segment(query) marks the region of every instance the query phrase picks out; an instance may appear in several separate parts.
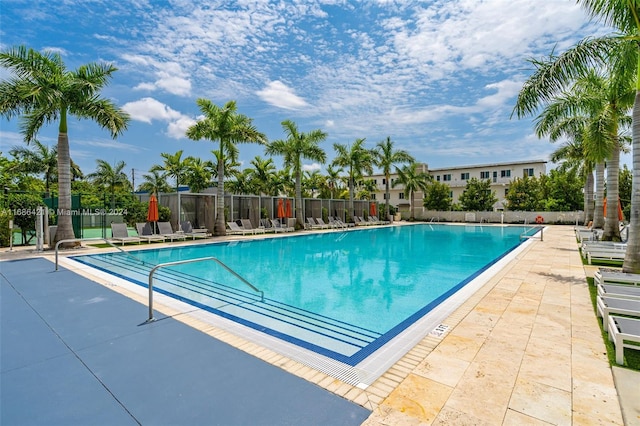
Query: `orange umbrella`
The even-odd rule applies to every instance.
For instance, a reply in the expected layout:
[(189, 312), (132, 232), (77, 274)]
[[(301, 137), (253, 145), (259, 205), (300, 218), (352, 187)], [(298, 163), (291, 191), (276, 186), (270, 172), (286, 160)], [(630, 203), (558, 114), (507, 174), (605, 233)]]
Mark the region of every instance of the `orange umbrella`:
[[(150, 197), (149, 202), (148, 208), (147, 221), (150, 222), (154, 223), (158, 221), (159, 217), (158, 208), (158, 202), (156, 197), (153, 193)], [(154, 234), (155, 232), (155, 225), (154, 227)]]
[[(618, 219), (621, 221), (625, 220), (624, 219), (624, 215), (622, 211), (622, 208), (621, 203), (619, 198), (618, 203)], [(606, 218), (607, 210), (607, 200), (605, 197), (604, 202), (604, 209), (603, 213)]]
[(286, 201), (286, 209), (285, 216), (288, 217), (292, 217), (291, 201), (292, 200), (288, 199)]
[(285, 217), (285, 213), (284, 208), (283, 201), (282, 199), (278, 199), (278, 205), (277, 216), (278, 218), (282, 218)]
[(376, 216), (376, 204), (374, 203), (370, 203), (370, 215), (372, 216)]

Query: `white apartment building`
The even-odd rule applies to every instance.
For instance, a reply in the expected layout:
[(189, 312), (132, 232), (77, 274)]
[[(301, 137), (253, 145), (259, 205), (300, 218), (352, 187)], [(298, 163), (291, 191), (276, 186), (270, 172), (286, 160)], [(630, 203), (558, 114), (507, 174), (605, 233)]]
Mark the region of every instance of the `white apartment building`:
[[(546, 174), (546, 160), (534, 160), (505, 163), (498, 163), (455, 167), (430, 169), (426, 163), (419, 163), (418, 171), (430, 174), (435, 181), (447, 184), (451, 188), (450, 195), (455, 204), (464, 190), (469, 180), (474, 177), (480, 180), (491, 180), (491, 188), (499, 202), (497, 208), (500, 208), (500, 202), (504, 200), (513, 179), (525, 176), (535, 177)], [(394, 188), (390, 187), (389, 204), (403, 209), (409, 207), (410, 200), (406, 199), (404, 195), (404, 188), (401, 184)], [(386, 179), (384, 175), (377, 174), (369, 177), (376, 183), (376, 191), (372, 197), (381, 203), (385, 203), (385, 187)], [(415, 207), (421, 207), (423, 202), (423, 192), (417, 192), (414, 196)], [(390, 186), (397, 178), (398, 174), (391, 174), (390, 179)]]

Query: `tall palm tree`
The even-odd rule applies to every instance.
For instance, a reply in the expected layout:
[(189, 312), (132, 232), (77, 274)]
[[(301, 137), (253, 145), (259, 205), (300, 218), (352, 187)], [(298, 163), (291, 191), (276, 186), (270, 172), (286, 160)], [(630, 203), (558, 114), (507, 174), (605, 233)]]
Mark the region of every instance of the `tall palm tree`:
[(50, 185), (57, 180), (57, 164), (58, 158), (56, 146), (50, 149), (48, 145), (44, 145), (39, 140), (34, 140), (35, 149), (31, 149), (24, 147), (15, 147), (11, 149), (10, 154), (18, 160), (18, 171), (26, 173), (31, 173), (42, 174), (44, 179), (46, 193), (46, 197), (50, 196)]
[[(559, 90), (569, 82), (580, 76), (586, 68), (594, 66), (609, 66), (616, 72), (637, 71), (640, 58), (640, 47), (637, 42), (640, 29), (640, 5), (637, 1), (625, 0), (578, 0), (590, 16), (616, 28), (617, 34), (585, 39), (556, 58), (550, 66), (538, 69), (529, 79), (530, 84), (521, 91), (519, 98), (524, 95), (525, 102), (519, 102), (515, 110), (519, 117), (532, 114), (541, 102), (546, 102)], [(640, 273), (640, 75), (636, 74), (633, 79), (635, 90), (635, 98), (632, 111), (632, 167), (634, 171), (632, 189), (629, 234), (625, 259), (622, 268), (624, 272)]]
[(182, 158), (183, 150), (180, 150), (173, 154), (167, 153), (161, 153), (161, 156), (164, 160), (162, 165), (155, 165), (151, 167), (150, 172), (161, 172), (165, 176), (171, 177), (175, 179), (177, 198), (177, 207), (178, 213), (177, 222), (179, 227), (182, 220), (181, 209), (181, 200), (179, 187), (181, 183), (184, 183), (184, 177), (188, 170), (188, 160)]
[(310, 133), (300, 132), (297, 126), (293, 121), (285, 120), (281, 124), (288, 139), (283, 139), (272, 141), (265, 149), (266, 154), (271, 155), (280, 155), (284, 157), (284, 164), (292, 169), (295, 179), (295, 214), (298, 227), (304, 227), (304, 216), (302, 200), (302, 160), (306, 159), (323, 163), (326, 161), (326, 153), (317, 145), (326, 139), (327, 134), (319, 129), (313, 130)]
[(217, 160), (217, 179), (218, 177), (216, 208), (216, 219), (214, 229), (214, 235), (226, 235), (226, 228), (224, 210), (224, 179), (225, 153), (237, 143), (247, 142), (264, 144), (268, 141), (265, 135), (257, 131), (250, 118), (237, 112), (236, 101), (229, 101), (222, 108), (203, 98), (199, 98), (196, 102), (204, 117), (186, 130), (186, 136), (193, 140), (207, 139), (213, 142), (219, 140), (219, 151), (220, 156)]
[(584, 195), (583, 205), (584, 215), (583, 224), (586, 225), (590, 222), (593, 222), (594, 214), (594, 206), (593, 202), (594, 188), (594, 175), (593, 177), (594, 163), (585, 157), (581, 134), (580, 133), (570, 137), (567, 142), (551, 153), (550, 158), (553, 163), (560, 163), (558, 170), (563, 171), (573, 170), (577, 174), (581, 176), (584, 182), (584, 187), (583, 191)]
[(364, 148), (365, 138), (356, 139), (352, 145), (347, 145), (335, 143), (334, 148), (337, 154), (332, 164), (347, 169), (348, 177), (349, 199), (349, 213), (352, 219), (354, 215), (354, 194), (356, 181), (362, 179), (363, 173), (372, 174), (375, 161), (375, 153), (371, 150)]
[(432, 176), (424, 172), (418, 170), (418, 163), (413, 162), (397, 170), (398, 178), (393, 182), (392, 187), (400, 185), (404, 185), (404, 194), (410, 198), (410, 210), (411, 212), (410, 219), (415, 219), (415, 208), (414, 197), (416, 192), (419, 191), (426, 193), (429, 183), (432, 179)]
[(403, 150), (394, 150), (394, 142), (387, 136), (386, 140), (379, 142), (376, 146), (376, 163), (378, 167), (380, 167), (385, 177), (385, 210), (384, 217), (388, 217), (389, 213), (390, 183), (392, 167), (398, 164), (412, 163), (416, 160), (407, 152)]
[(163, 171), (156, 169), (152, 168), (149, 173), (143, 175), (143, 183), (139, 185), (138, 190), (142, 191), (146, 191), (151, 194), (155, 194), (159, 195), (160, 193), (171, 192), (171, 187), (167, 182)]
[(119, 161), (112, 166), (106, 160), (97, 159), (97, 167), (95, 172), (87, 175), (88, 179), (97, 186), (101, 187), (110, 193), (111, 197), (111, 207), (115, 208), (115, 194), (116, 190), (131, 190), (131, 184), (126, 173), (123, 171), (127, 164), (123, 161)]
[(67, 116), (73, 116), (83, 119), (90, 119), (109, 131), (114, 139), (126, 129), (130, 117), (109, 100), (100, 96), (100, 91), (107, 83), (117, 68), (109, 64), (89, 63), (73, 71), (67, 70), (59, 54), (45, 51), (41, 53), (23, 46), (19, 46), (0, 53), (0, 65), (11, 72), (11, 78), (0, 82), (0, 114), (8, 119), (21, 115), (21, 131), (27, 144), (34, 140), (37, 133), (44, 124), (58, 123), (58, 186), (59, 196), (58, 207), (59, 211), (56, 241), (74, 238), (71, 211), (71, 180)]

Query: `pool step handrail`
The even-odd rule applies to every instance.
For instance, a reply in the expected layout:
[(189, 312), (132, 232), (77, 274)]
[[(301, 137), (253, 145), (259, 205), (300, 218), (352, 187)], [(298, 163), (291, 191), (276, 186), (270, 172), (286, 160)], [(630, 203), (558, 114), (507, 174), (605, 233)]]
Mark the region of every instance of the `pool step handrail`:
[(108, 239), (100, 237), (96, 237), (94, 238), (80, 238), (66, 239), (60, 240), (56, 243), (55, 248), (55, 271), (58, 271), (58, 266), (59, 264), (58, 259), (59, 247), (61, 243), (75, 242), (98, 241), (102, 241), (130, 257), (138, 261), (142, 261), (121, 248), (116, 245)]
[(155, 322), (153, 315), (153, 276), (156, 271), (161, 268), (183, 264), (207, 261), (214, 261), (231, 273), (252, 289), (260, 294), (261, 298), (261, 302), (264, 302), (264, 292), (253, 285), (221, 261), (215, 257), (202, 257), (204, 258), (187, 259), (178, 261), (162, 263), (153, 267), (149, 273), (148, 284), (149, 295), (148, 312), (148, 318), (145, 323)]
[(535, 226), (527, 228), (521, 233), (520, 238), (521, 240), (535, 238), (535, 235), (539, 232), (535, 232), (535, 233), (531, 235), (527, 235), (527, 234), (530, 230), (534, 230), (539, 228), (540, 238), (541, 241), (543, 241), (543, 236), (544, 226), (539, 227)]

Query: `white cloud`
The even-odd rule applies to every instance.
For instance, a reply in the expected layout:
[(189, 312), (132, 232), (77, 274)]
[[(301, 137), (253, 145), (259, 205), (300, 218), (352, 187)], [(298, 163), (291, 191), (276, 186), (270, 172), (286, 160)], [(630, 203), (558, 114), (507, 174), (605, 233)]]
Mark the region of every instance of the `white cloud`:
[(269, 82), (265, 88), (256, 92), (259, 97), (266, 102), (277, 107), (290, 110), (296, 110), (308, 106), (307, 102), (302, 98), (296, 95), (292, 89), (277, 79), (276, 81)]
[(302, 170), (310, 172), (317, 171), (321, 170), (322, 166), (321, 165), (317, 163), (312, 163), (314, 164), (303, 164), (302, 166)]
[(122, 107), (123, 110), (130, 114), (131, 118), (134, 120), (140, 121), (151, 124), (152, 120), (167, 121), (177, 120), (182, 117), (182, 114), (174, 110), (153, 98), (148, 97), (135, 101), (126, 103)]

